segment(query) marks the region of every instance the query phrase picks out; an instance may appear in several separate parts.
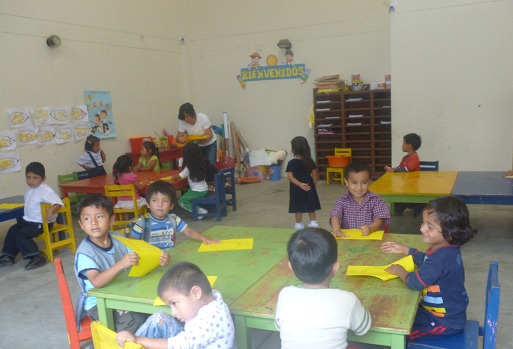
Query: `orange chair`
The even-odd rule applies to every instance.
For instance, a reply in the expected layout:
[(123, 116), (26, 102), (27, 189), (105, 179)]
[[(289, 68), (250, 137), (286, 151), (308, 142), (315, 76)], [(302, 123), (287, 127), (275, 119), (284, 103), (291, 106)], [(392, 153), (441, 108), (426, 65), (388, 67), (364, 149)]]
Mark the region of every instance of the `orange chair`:
[(80, 330), (77, 330), (75, 314), (68, 286), (64, 272), (61, 258), (55, 258), (54, 262), (62, 305), (63, 307), (65, 322), (68, 335), (69, 344), (71, 349), (80, 349), (80, 342), (92, 339), (91, 326), (91, 320), (87, 315), (80, 323)]
[[(331, 177), (330, 174), (334, 174), (333, 179), (335, 181), (340, 181), (342, 186), (344, 186), (344, 167), (327, 167), (326, 170), (326, 185), (330, 185), (330, 181)], [(334, 155), (337, 156), (347, 156), (351, 158), (352, 154), (352, 149), (350, 148), (335, 148), (335, 152)]]

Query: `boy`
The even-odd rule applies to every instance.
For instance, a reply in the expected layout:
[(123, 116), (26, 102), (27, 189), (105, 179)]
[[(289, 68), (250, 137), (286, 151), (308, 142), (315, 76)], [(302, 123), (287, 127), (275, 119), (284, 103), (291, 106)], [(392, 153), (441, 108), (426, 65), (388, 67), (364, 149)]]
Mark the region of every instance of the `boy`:
[(349, 192), (338, 198), (330, 213), (330, 223), (336, 236), (346, 236), (340, 229), (358, 229), (362, 230), (362, 234), (366, 236), (375, 231), (383, 228), (390, 223), (390, 214), (387, 204), (376, 194), (367, 190), (371, 182), (371, 169), (366, 163), (360, 162), (351, 162), (345, 169), (345, 176), (344, 180)]
[(7, 266), (14, 264), (17, 254), (21, 253), (23, 259), (29, 259), (29, 263), (25, 267), (26, 270), (31, 270), (44, 266), (47, 262), (45, 258), (40, 252), (37, 245), (32, 239), (43, 233), (42, 220), (41, 203), (49, 203), (53, 206), (47, 209), (46, 215), (48, 222), (52, 224), (56, 217), (55, 213), (63, 204), (59, 196), (55, 193), (51, 187), (44, 183), (45, 179), (45, 168), (40, 162), (32, 162), (26, 167), (25, 176), (28, 188), (24, 196), (24, 216), (18, 219), (16, 224), (9, 229), (6, 235), (0, 259), (0, 267)]
[(190, 238), (200, 241), (207, 244), (219, 243), (219, 240), (213, 240), (208, 238), (191, 228), (182, 220), (174, 214), (168, 212), (173, 209), (176, 202), (176, 192), (170, 183), (163, 181), (156, 181), (150, 185), (147, 191), (146, 196), (150, 213), (138, 218), (130, 233), (131, 237), (138, 239), (142, 239), (155, 246), (163, 250), (166, 250), (175, 246), (176, 232), (181, 232)]
[(421, 137), (414, 133), (410, 133), (403, 137), (402, 151), (407, 153), (407, 155), (403, 157), (398, 167), (393, 168), (385, 165), (384, 169), (388, 172), (407, 172), (420, 171), (420, 160), (418, 154), (415, 152), (421, 147)]
[[(159, 297), (171, 308), (173, 315), (176, 319), (172, 318), (168, 313), (163, 312), (152, 315), (140, 329), (134, 334), (124, 331), (117, 334), (117, 342), (122, 348), (126, 340), (141, 344), (147, 349), (168, 348), (208, 348), (231, 349), (234, 341), (234, 326), (228, 306), (224, 302), (220, 293), (212, 289), (206, 276), (197, 266), (189, 262), (179, 262), (171, 267), (163, 276), (160, 281), (157, 289)], [(185, 323), (183, 330), (176, 320)]]
[[(77, 308), (77, 321), (83, 318), (86, 314), (94, 320), (98, 320), (97, 303), (96, 298), (87, 295), (87, 291), (93, 288), (100, 288), (108, 284), (119, 274), (132, 266), (138, 264), (139, 256), (109, 234), (110, 227), (114, 220), (114, 213), (112, 201), (103, 195), (91, 194), (84, 197), (78, 204), (79, 224), (86, 236), (77, 249), (74, 263), (75, 275), (82, 290)], [(147, 318), (146, 314), (117, 310), (114, 313), (115, 330), (119, 331), (125, 329), (134, 331), (142, 325)], [(160, 259), (162, 267), (167, 264)]]
[[(288, 243), (288, 250), (289, 266), (299, 280), (303, 283), (303, 287), (291, 286), (283, 288), (279, 295), (276, 311), (275, 323), (280, 332), (282, 349), (321, 348), (347, 348), (347, 334), (350, 329), (357, 335), (363, 335), (371, 328), (371, 316), (353, 293), (338, 289), (329, 289), (331, 278), (337, 274), (339, 267), (338, 258), (338, 245), (333, 235), (321, 228), (305, 228), (293, 234)], [(312, 312), (320, 315), (314, 317)]]

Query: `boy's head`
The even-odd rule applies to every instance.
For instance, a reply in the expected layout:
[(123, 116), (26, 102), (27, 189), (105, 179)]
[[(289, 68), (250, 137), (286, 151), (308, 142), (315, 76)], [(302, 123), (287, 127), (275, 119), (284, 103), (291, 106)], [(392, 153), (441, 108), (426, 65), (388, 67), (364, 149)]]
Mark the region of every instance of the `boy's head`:
[(172, 185), (168, 182), (162, 181), (156, 181), (148, 187), (146, 194), (147, 201), (150, 211), (153, 217), (160, 220), (164, 219), (168, 215), (169, 211), (173, 209), (176, 202), (176, 192)]
[(171, 307), (173, 315), (180, 321), (187, 322), (193, 319), (201, 308), (210, 302), (209, 298), (212, 296), (212, 288), (207, 278), (200, 268), (194, 264), (189, 262), (179, 262), (172, 266), (162, 277), (158, 286), (158, 295), (167, 305)]
[(289, 240), (287, 249), (288, 253), (289, 263), (297, 278), (305, 284), (320, 284), (330, 279), (338, 269), (338, 246), (334, 236), (326, 230), (319, 228), (305, 228), (294, 233)]
[(371, 169), (369, 165), (363, 162), (357, 161), (351, 163), (345, 168), (344, 179), (345, 183), (347, 186), (349, 191), (357, 201), (363, 198), (368, 191), (368, 188), (371, 183)]
[(406, 135), (403, 137), (403, 149), (401, 149), (405, 152), (408, 152), (408, 146), (411, 146), (411, 151), (416, 151), (420, 148), (421, 144), (421, 137), (415, 133), (411, 133)]
[(107, 112), (106, 110), (102, 110), (101, 113), (101, 117), (104, 119), (108, 118), (107, 117)]
[(45, 169), (43, 165), (41, 163), (37, 162), (33, 162), (28, 165), (27, 165), (25, 173), (26, 180), (26, 184), (31, 188), (36, 188), (40, 186), (43, 182), (45, 179)]
[(86, 234), (92, 238), (96, 238), (104, 236), (110, 231), (110, 227), (114, 220), (114, 209), (111, 199), (103, 195), (97, 194), (89, 194), (80, 201), (78, 205), (79, 224)]

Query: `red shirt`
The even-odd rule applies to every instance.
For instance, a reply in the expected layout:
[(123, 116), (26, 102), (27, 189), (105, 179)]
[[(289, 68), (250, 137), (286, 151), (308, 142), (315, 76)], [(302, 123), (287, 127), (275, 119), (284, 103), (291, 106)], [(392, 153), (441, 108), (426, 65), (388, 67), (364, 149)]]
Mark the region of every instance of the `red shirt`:
[[(414, 152), (403, 157), (399, 166), (401, 173), (402, 171), (411, 172), (416, 171), (420, 171), (420, 160), (418, 154)], [(397, 172), (397, 167), (396, 170)]]

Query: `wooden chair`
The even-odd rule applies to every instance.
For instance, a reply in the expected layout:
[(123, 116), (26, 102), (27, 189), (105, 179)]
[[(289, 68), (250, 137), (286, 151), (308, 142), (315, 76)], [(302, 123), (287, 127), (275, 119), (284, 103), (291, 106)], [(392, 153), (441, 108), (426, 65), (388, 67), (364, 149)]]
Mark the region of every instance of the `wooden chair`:
[(66, 247), (69, 247), (73, 255), (76, 251), (76, 243), (75, 239), (69, 198), (64, 198), (62, 201), (64, 205), (56, 212), (62, 216), (58, 221), (54, 222), (50, 230), (50, 228), (46, 218), (46, 210), (52, 205), (45, 203), (41, 204), (42, 222), (43, 233), (37, 237), (45, 241), (45, 248), (40, 251), (47, 256), (49, 261), (53, 261), (53, 251), (59, 249)]
[(423, 171), (439, 171), (439, 161), (420, 161), (420, 170)]
[(467, 320), (466, 325), (463, 331), (455, 335), (449, 336), (423, 337), (410, 341), (408, 345), (408, 349), (448, 349), (461, 348), (470, 349), (478, 347), (478, 336), (483, 336), (483, 349), (496, 349), (496, 344), (499, 312), (500, 296), (500, 287), (498, 277), (498, 262), (495, 261), (490, 263), (487, 283), (485, 305), (485, 314), (483, 326), (480, 326), (478, 321), (474, 320)]
[(137, 207), (137, 201), (136, 190), (133, 184), (129, 184), (125, 185), (105, 185), (105, 195), (112, 198), (114, 204), (116, 204), (119, 197), (131, 197), (133, 204), (133, 208), (114, 208), (115, 220), (111, 227), (113, 231), (125, 227), (130, 221), (130, 219), (126, 220), (123, 216), (127, 214), (133, 214), (135, 219), (148, 211), (146, 206)]
[(78, 330), (76, 324), (76, 319), (71, 296), (69, 290), (64, 271), (61, 258), (55, 258), (54, 262), (57, 278), (61, 300), (64, 313), (65, 322), (68, 335), (69, 344), (71, 349), (81, 349), (80, 342), (92, 339), (91, 328), (90, 329), (91, 320), (87, 315), (80, 323), (80, 327)]
[[(58, 184), (63, 184), (72, 182), (80, 180), (79, 179), (76, 171), (72, 173), (63, 175), (58, 175)], [(77, 205), (81, 199), (85, 196), (84, 194), (70, 193), (69, 192), (68, 197), (70, 200), (70, 204), (72, 204)]]
[[(334, 174), (333, 178), (331, 178), (335, 181), (340, 181), (341, 185), (344, 186), (344, 167), (327, 167), (326, 170), (326, 185), (329, 185), (331, 177), (330, 174)], [(335, 156), (339, 155), (352, 157), (352, 149), (350, 148), (335, 148), (335, 152), (334, 154)]]
[[(93, 343), (95, 349), (120, 349), (117, 343), (116, 336), (116, 332), (115, 332), (104, 326), (98, 321), (93, 321), (91, 324), (91, 328)], [(144, 349), (143, 345), (132, 342), (125, 342), (123, 349)]]
[[(192, 200), (193, 221), (197, 221), (199, 216), (210, 217), (217, 217), (217, 221), (221, 221), (221, 216), (227, 216), (227, 206), (232, 206), (234, 212), (236, 209), (235, 175), (235, 168), (220, 169), (218, 173), (214, 175), (214, 192), (210, 194), (205, 198), (195, 199)], [(215, 205), (215, 212), (201, 213), (197, 212), (197, 205)], [(226, 198), (226, 182), (229, 181), (231, 186), (231, 198)]]

